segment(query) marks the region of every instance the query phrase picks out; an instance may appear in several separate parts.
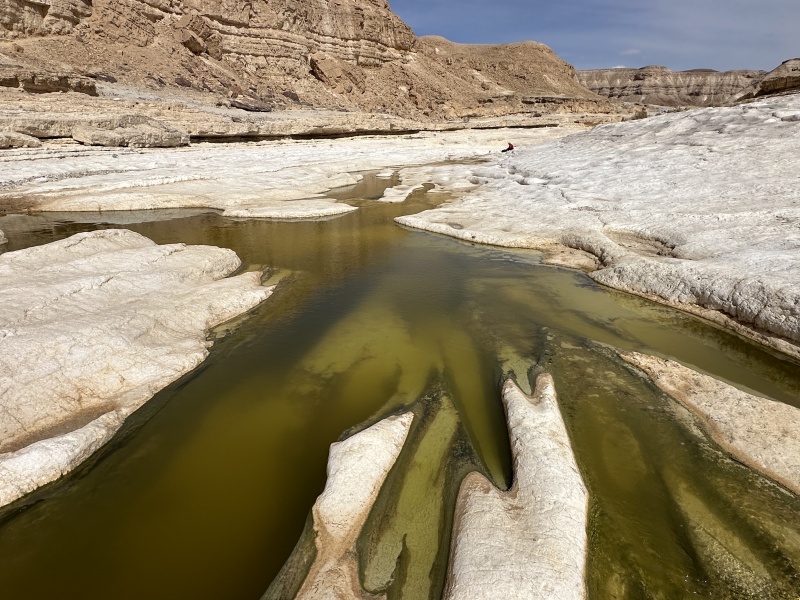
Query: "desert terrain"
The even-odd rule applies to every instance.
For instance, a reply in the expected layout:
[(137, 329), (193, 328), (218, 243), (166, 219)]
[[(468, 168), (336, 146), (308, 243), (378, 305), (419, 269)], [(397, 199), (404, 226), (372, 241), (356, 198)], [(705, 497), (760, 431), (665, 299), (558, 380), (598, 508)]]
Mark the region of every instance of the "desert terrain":
[[(133, 225), (207, 213), (232, 222), (330, 220), (367, 211), (369, 204), (409, 203), (422, 196), (436, 200), (423, 211), (396, 216), (394, 226), (490, 247), (538, 251), (540, 263), (585, 273), (595, 284), (688, 313), (794, 366), (800, 359), (800, 60), (789, 60), (770, 72), (673, 72), (659, 67), (579, 73), (542, 43), (470, 46), (435, 37), (417, 38), (383, 0), (249, 2), (64, 0), (39, 4), (13, 0), (0, 10), (0, 432), (0, 504), (9, 515), (27, 510), (116, 438), (128, 419), (159, 392), (197, 373), (212, 348), (212, 332), (225, 324), (246, 330), (249, 316), (294, 284), (273, 279), (274, 264), (244, 264), (232, 249), (193, 242), (157, 243), (127, 228)], [(502, 490), (486, 465), (446, 484), (454, 497), (443, 567), (436, 563), (442, 598), (602, 597), (586, 583), (592, 578), (592, 479), (572, 449), (579, 443), (544, 358), (510, 357), (500, 349), (495, 393), (506, 418), (511, 486)], [(332, 447), (325, 488), (310, 511), (307, 530), (264, 598), (399, 598), (395, 580), (410, 589), (413, 576), (381, 563), (382, 584), (365, 584), (361, 553), (377, 505), (392, 505), (381, 494), (427, 429), (414, 397), (388, 414), (376, 413)], [(705, 451), (747, 466), (747, 475), (794, 505), (800, 486), (797, 402), (779, 401), (675, 359), (614, 347), (612, 360), (673, 401), (675, 413)], [(784, 538), (760, 523), (786, 559), (783, 579), (684, 485), (666, 481), (683, 514), (716, 594), (783, 598), (798, 593), (798, 524), (788, 522)], [(39, 245), (29, 242), (54, 220), (70, 224), (103, 223), (103, 227)], [(336, 194), (374, 178), (385, 183), (379, 194), (351, 201)], [(608, 352), (602, 335), (588, 345)], [(611, 582), (627, 594), (632, 584)]]

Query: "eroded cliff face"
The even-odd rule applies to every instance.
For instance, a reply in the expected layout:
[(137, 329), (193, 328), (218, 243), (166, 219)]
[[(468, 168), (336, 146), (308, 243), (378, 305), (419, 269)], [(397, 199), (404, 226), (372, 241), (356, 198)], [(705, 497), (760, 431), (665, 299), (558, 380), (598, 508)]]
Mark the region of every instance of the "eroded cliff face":
[(673, 71), (665, 67), (650, 66), (638, 69), (612, 69), (577, 71), (577, 78), (586, 87), (602, 96), (620, 101), (676, 107), (683, 106), (691, 106), (704, 107), (724, 104), (730, 97), (761, 79), (765, 75), (765, 71), (741, 70), (721, 72), (704, 69), (685, 71)]
[(0, 12), (0, 65), (89, 76), (100, 81), (148, 88), (156, 93), (178, 89), (209, 93), (247, 109), (307, 107), (383, 112), (416, 119), (448, 120), (522, 113), (609, 112), (610, 104), (578, 84), (573, 69), (544, 45), (531, 42), (501, 46), (470, 46), (455, 44), (441, 38), (418, 39), (384, 0), (125, 0), (7, 0)]

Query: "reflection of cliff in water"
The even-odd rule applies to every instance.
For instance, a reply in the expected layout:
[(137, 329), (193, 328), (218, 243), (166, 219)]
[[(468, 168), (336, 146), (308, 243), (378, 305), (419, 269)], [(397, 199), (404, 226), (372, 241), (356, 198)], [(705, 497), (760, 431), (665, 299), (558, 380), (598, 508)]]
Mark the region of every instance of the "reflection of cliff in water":
[[(467, 467), (484, 471), (500, 486), (510, 485), (508, 445), (499, 393), (502, 374), (511, 373), (524, 388), (538, 371), (552, 372), (578, 461), (591, 494), (589, 586), (590, 598), (625, 597), (784, 598), (800, 589), (800, 501), (732, 461), (706, 441), (679, 407), (619, 362), (605, 345), (665, 355), (772, 398), (796, 404), (800, 395), (798, 366), (692, 317), (625, 294), (603, 290), (581, 274), (537, 265), (537, 254), (479, 247), (394, 226), (390, 218), (429, 207), (436, 195), (419, 193), (402, 205), (349, 199), (364, 209), (329, 221), (236, 221), (210, 213), (125, 225), (160, 243), (212, 244), (235, 249), (246, 268), (268, 268), (289, 274), (272, 298), (216, 344), (204, 366), (154, 397), (92, 466), (39, 493), (42, 501), (6, 515), (0, 527), (0, 585), (8, 597), (157, 598), (258, 598), (290, 555), (304, 527), (309, 510), (324, 484), (328, 445), (343, 433), (409, 406), (419, 418), (360, 541), (362, 580), (370, 591), (386, 591), (389, 598), (435, 598), (441, 588), (454, 493)], [(31, 216), (29, 246), (100, 226), (103, 214)], [(348, 194), (376, 198), (384, 181), (368, 178)]]

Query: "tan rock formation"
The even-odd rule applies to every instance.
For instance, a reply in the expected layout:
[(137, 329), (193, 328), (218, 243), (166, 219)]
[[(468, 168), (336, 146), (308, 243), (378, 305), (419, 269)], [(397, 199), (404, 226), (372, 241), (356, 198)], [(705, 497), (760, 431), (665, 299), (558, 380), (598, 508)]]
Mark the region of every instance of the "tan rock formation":
[(577, 76), (579, 81), (590, 90), (602, 96), (621, 101), (674, 107), (685, 106), (693, 106), (704, 107), (724, 104), (732, 95), (760, 80), (764, 75), (765, 71), (741, 70), (721, 72), (708, 69), (698, 69), (686, 71), (673, 71), (665, 67), (657, 66), (648, 66), (638, 69), (609, 69), (578, 71)]
[(531, 116), (542, 113), (608, 112), (614, 107), (576, 83), (573, 69), (544, 45), (530, 42), (505, 46), (464, 46), (439, 38), (419, 39), (391, 10), (386, 0), (282, 0), (275, 2), (233, 0), (96, 0), (83, 11), (71, 4), (32, 13), (28, 0), (13, 0), (0, 24), (0, 40), (0, 64), (14, 63), (34, 73), (63, 72), (92, 77), (110, 96), (123, 85), (157, 95), (178, 88), (194, 94), (193, 101), (211, 105), (223, 99), (247, 110), (307, 107), (387, 113), (425, 121), (459, 120), (521, 113)]
[(762, 96), (800, 90), (800, 58), (795, 58), (783, 62), (779, 67), (768, 73), (756, 83), (740, 92), (734, 96), (733, 100), (737, 101), (750, 99)]

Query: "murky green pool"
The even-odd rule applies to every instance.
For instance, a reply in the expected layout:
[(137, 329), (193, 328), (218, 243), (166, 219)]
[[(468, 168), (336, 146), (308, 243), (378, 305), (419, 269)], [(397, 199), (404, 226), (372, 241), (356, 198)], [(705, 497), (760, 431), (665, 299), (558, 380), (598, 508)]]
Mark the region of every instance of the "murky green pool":
[[(407, 406), (421, 416), (360, 541), (362, 577), (367, 589), (410, 600), (439, 597), (449, 544), (449, 517), (459, 480), (470, 467), (483, 470), (501, 487), (510, 483), (509, 453), (499, 392), (504, 373), (512, 372), (522, 384), (540, 371), (552, 372), (579, 464), (592, 497), (588, 586), (591, 598), (797, 598), (800, 594), (800, 501), (727, 457), (698, 432), (685, 412), (618, 361), (609, 346), (668, 356), (748, 390), (800, 406), (800, 367), (690, 316), (598, 287), (582, 274), (538, 265), (535, 253), (489, 249), (399, 228), (391, 218), (425, 209), (436, 199), (420, 193), (405, 205), (383, 205), (368, 200), (381, 192), (381, 182), (370, 178), (344, 195), (364, 198), (359, 211), (334, 220), (308, 222), (237, 221), (210, 214), (188, 214), (127, 226), (161, 243), (211, 244), (235, 249), (247, 268), (270, 267), (281, 282), (272, 298), (217, 341), (206, 363), (160, 394), (133, 417), (114, 443), (78, 472), (0, 516), (0, 597), (12, 599), (257, 599), (270, 586), (302, 533), (310, 507), (324, 485), (328, 446), (345, 432)], [(47, 242), (102, 225), (105, 214), (0, 218), (13, 249)]]

